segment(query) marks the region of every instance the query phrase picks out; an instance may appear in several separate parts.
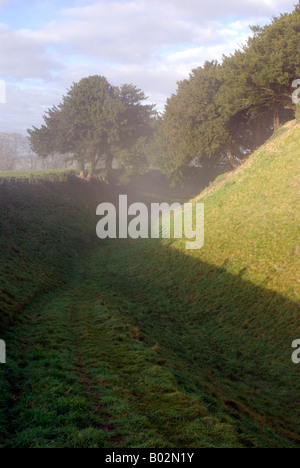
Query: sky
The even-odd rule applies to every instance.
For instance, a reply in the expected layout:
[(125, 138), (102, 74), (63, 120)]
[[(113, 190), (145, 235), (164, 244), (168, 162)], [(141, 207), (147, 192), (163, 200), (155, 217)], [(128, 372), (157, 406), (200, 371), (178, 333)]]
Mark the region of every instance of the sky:
[(249, 26), (268, 24), (272, 16), (293, 11), (296, 0), (178, 0), (0, 0), (0, 132), (16, 132), (26, 134), (26, 129), (43, 124), (42, 116), (47, 109), (60, 103), (63, 96), (73, 83), (86, 76), (98, 74), (106, 77), (112, 85), (132, 83), (145, 92), (150, 102), (156, 104), (158, 111), (163, 112), (167, 98), (177, 91), (177, 82), (188, 77), (192, 70), (204, 64), (206, 60), (221, 60), (223, 55), (232, 53), (244, 43), (251, 33)]

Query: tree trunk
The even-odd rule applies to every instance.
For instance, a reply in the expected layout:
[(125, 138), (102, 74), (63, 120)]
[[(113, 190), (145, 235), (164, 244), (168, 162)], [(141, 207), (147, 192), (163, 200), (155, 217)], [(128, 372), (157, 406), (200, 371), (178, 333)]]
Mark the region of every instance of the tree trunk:
[(233, 168), (235, 168), (239, 167), (240, 164), (239, 163), (234, 157), (232, 153), (232, 150), (231, 149), (227, 149), (226, 153), (228, 160)]
[(107, 170), (111, 170), (112, 168), (113, 160), (114, 158), (112, 154), (111, 153), (107, 153), (106, 155), (105, 162), (105, 169)]
[(280, 117), (279, 110), (277, 107), (276, 110), (274, 112), (274, 132), (278, 130), (280, 127)]
[(95, 172), (95, 165), (94, 161), (91, 161), (89, 165), (89, 176), (92, 177), (93, 177), (93, 176)]
[(89, 176), (92, 177), (93, 177), (95, 172), (96, 166), (96, 150), (92, 149), (89, 153)]
[(260, 146), (263, 144), (262, 127), (262, 122), (258, 119), (257, 119), (254, 124), (254, 129), (255, 127), (254, 134), (255, 142), (255, 146)]

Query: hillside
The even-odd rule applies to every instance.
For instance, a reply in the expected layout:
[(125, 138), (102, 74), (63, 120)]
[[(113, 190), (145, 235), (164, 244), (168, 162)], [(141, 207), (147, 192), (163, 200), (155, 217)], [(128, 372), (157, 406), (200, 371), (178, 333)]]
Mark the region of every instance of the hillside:
[(7, 324), (22, 307), (30, 303), (34, 297), (56, 285), (63, 286), (69, 279), (70, 270), (76, 261), (78, 262), (84, 252), (91, 248), (94, 230), (93, 219), (91, 215), (92, 206), (87, 210), (93, 198), (96, 204), (97, 188), (66, 174), (64, 182), (58, 180), (50, 181), (47, 173), (42, 176), (38, 173), (31, 177), (31, 183), (29, 183), (29, 174), (23, 173), (16, 178), (17, 172), (12, 179), (9, 175), (0, 180), (0, 249), (1, 253), (0, 264), (0, 307), (2, 312), (1, 317), (0, 330), (5, 328)]
[[(205, 202), (205, 245), (201, 251), (186, 251), (183, 241), (98, 241), (95, 247), (91, 234), (92, 216), (84, 211), (84, 205), (94, 212), (95, 196), (70, 185), (49, 194), (47, 213), (51, 212), (52, 230), (61, 227), (61, 238), (47, 237), (52, 249), (57, 251), (57, 271), (64, 267), (64, 287), (38, 296), (28, 307), (18, 308), (14, 323), (1, 337), (6, 340), (9, 350), (7, 367), (1, 368), (0, 399), (3, 405), (0, 414), (0, 447), (300, 447), (299, 397), (300, 385), (300, 367), (291, 363), (291, 343), (299, 336), (300, 324), (299, 245), (300, 125), (291, 121), (283, 127), (238, 170), (220, 177), (196, 199)], [(31, 272), (33, 261), (41, 262), (41, 272), (49, 263), (40, 247), (46, 238), (32, 233), (32, 248), (21, 266), (16, 233), (8, 231), (17, 228), (18, 217), (12, 221), (5, 214), (5, 241), (10, 255), (2, 260), (1, 281), (6, 278), (11, 264), (27, 275), (29, 264), (32, 279), (24, 278), (25, 284), (41, 292), (40, 279)], [(38, 225), (33, 216), (44, 217), (39, 199), (44, 188), (36, 184), (35, 203), (27, 202), (28, 192), (7, 195), (4, 208), (20, 214), (26, 209), (26, 224)], [(10, 280), (1, 293), (1, 308), (7, 309), (7, 296), (23, 303), (12, 288)], [(76, 252), (70, 264), (65, 256), (68, 241)], [(80, 204), (80, 217), (74, 208), (82, 198), (87, 201)], [(17, 286), (24, 281), (18, 273)], [(81, 240), (86, 250), (80, 253)]]

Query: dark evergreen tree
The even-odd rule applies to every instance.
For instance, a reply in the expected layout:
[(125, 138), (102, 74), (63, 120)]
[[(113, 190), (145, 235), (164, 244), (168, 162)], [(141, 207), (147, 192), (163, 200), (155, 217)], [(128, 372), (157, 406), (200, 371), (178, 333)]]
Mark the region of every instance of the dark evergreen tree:
[(154, 106), (142, 104), (146, 98), (143, 92), (132, 85), (125, 85), (120, 88), (110, 85), (105, 77), (93, 76), (82, 79), (79, 83), (75, 83), (63, 98), (61, 105), (48, 110), (44, 117), (45, 124), (39, 129), (28, 130), (32, 149), (44, 158), (53, 152), (65, 154), (72, 153), (82, 170), (87, 163), (92, 174), (100, 160), (105, 160), (107, 169), (111, 168), (114, 157), (118, 159), (122, 167), (127, 169), (131, 172), (136, 172), (140, 170), (140, 162), (141, 158), (140, 151), (141, 141), (149, 137)]
[(249, 119), (255, 119), (260, 116), (272, 113), (274, 118), (272, 124), (274, 131), (285, 121), (295, 117), (296, 106), (292, 99), (292, 85), (294, 80), (300, 76), (300, 10), (298, 6), (293, 13), (282, 15), (273, 19), (271, 24), (264, 27), (252, 26), (253, 36), (247, 42), (242, 51), (238, 51), (233, 55), (224, 59), (220, 77), (223, 83), (221, 91), (222, 99), (218, 101), (222, 106), (224, 113), (233, 116), (241, 112), (245, 112)]

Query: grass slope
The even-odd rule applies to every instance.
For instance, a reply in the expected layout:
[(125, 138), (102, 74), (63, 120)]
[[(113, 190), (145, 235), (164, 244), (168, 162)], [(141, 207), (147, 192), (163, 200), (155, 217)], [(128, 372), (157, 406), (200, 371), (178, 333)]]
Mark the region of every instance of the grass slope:
[[(64, 289), (45, 294), (18, 313), (15, 322), (4, 335), (9, 348), (8, 365), (1, 368), (0, 395), (2, 406), (0, 413), (0, 447), (300, 447), (299, 396), (300, 368), (291, 363), (291, 342), (299, 336), (300, 324), (299, 291), (299, 158), (300, 126), (293, 122), (286, 125), (240, 169), (217, 180), (200, 197), (206, 204), (206, 239), (204, 248), (197, 252), (186, 251), (182, 241), (105, 241), (79, 261)], [(32, 249), (41, 244), (38, 238)], [(61, 219), (57, 210), (56, 221)], [(8, 273), (4, 269), (1, 278)]]
[(0, 185), (0, 303), (1, 315), (0, 330), (4, 329), (22, 307), (30, 303), (34, 297), (53, 286), (65, 284), (68, 280), (74, 263), (91, 247), (94, 234), (94, 207), (91, 202), (98, 199), (101, 188), (100, 184), (90, 185), (76, 178), (69, 178), (64, 182), (57, 182), (41, 181), (33, 183), (22, 183), (22, 174), (17, 182)]

